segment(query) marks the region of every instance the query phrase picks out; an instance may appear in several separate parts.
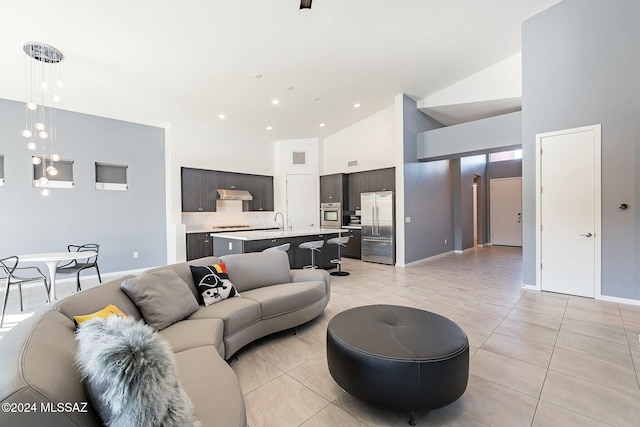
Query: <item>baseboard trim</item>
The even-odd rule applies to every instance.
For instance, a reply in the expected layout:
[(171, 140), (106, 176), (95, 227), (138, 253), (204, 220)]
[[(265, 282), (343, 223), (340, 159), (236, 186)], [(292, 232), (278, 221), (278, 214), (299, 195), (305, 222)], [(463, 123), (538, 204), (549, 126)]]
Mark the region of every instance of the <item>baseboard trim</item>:
[(431, 256), (407, 263), (402, 266), (406, 267), (416, 265), (426, 261), (429, 261), (441, 258), (446, 256), (454, 252), (455, 251), (448, 251), (443, 253), (442, 253)]

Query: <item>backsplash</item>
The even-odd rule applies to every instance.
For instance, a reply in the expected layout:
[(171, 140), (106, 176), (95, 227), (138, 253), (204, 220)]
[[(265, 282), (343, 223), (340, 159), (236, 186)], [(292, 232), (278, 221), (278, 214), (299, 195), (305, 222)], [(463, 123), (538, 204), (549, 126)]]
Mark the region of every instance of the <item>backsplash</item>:
[(218, 227), (233, 226), (250, 226), (254, 227), (277, 226), (277, 224), (273, 221), (275, 213), (271, 211), (259, 212), (254, 211), (250, 212), (242, 211), (242, 202), (238, 201), (218, 200), (216, 206), (216, 212), (182, 212), (182, 222), (186, 227), (187, 232), (194, 230), (206, 230)]

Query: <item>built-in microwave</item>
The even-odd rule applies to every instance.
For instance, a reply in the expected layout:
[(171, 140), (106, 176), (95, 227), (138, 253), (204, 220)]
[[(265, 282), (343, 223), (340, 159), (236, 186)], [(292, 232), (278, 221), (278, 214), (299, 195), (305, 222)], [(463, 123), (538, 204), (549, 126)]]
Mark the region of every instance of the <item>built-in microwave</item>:
[(342, 228), (342, 215), (341, 204), (338, 202), (333, 202), (331, 203), (321, 203), (320, 212), (320, 217), (321, 219), (320, 224), (322, 228)]

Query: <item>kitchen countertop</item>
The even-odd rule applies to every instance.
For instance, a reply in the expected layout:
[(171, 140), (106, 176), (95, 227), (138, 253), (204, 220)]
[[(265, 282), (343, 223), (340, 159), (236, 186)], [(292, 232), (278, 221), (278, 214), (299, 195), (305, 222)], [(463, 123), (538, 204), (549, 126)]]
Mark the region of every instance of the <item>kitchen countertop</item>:
[(359, 224), (357, 225), (347, 225), (342, 227), (342, 228), (347, 229), (357, 229), (359, 230), (363, 227)]
[(189, 228), (186, 232), (187, 234), (192, 233), (220, 233), (229, 232), (248, 231), (265, 230), (278, 229), (277, 224), (272, 226), (261, 226), (239, 227), (201, 227)]
[(301, 236), (325, 234), (341, 234), (343, 230), (335, 228), (336, 229), (326, 228), (305, 228), (290, 231), (272, 230), (239, 231), (230, 233), (212, 233), (211, 236), (215, 237), (239, 240), (247, 241), (262, 240), (280, 238), (296, 237)]

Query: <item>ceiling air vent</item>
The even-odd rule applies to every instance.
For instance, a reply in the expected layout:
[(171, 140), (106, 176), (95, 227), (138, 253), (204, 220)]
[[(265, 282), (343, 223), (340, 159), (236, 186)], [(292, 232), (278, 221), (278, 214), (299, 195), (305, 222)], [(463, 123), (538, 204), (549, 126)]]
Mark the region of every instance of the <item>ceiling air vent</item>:
[(348, 161), (348, 167), (353, 167), (358, 165), (358, 161), (356, 160), (351, 160), (353, 161)]
[(295, 165), (306, 165), (306, 152), (292, 152), (292, 164)]

